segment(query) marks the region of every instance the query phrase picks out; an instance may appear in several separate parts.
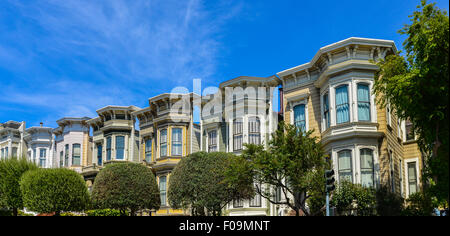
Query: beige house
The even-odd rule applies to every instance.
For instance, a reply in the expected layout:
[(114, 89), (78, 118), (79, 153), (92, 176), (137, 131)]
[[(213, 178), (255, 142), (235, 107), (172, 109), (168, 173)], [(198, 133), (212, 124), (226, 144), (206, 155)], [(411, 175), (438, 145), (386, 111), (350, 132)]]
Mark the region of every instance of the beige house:
[(149, 99), (149, 107), (132, 112), (132, 115), (136, 117), (139, 121), (140, 135), (139, 139), (140, 149), (139, 160), (144, 161), (147, 165), (151, 167), (156, 176), (157, 183), (160, 189), (161, 207), (154, 215), (184, 215), (189, 213), (179, 209), (172, 209), (169, 205), (167, 197), (167, 191), (170, 184), (170, 180), (171, 172), (180, 160), (190, 154), (199, 151), (200, 147), (200, 125), (193, 122), (193, 102), (200, 97), (194, 93), (186, 94), (165, 93)]
[(391, 54), (398, 53), (393, 41), (386, 40), (359, 38), (348, 38), (320, 49), (310, 62), (277, 73), (283, 83), (283, 101), (284, 119), (286, 123), (293, 124), (306, 130), (314, 130), (314, 135), (320, 137), (325, 149), (331, 156), (338, 183), (345, 179), (366, 186), (380, 187), (382, 185), (388, 186), (392, 192), (398, 193), (405, 197), (420, 189), (420, 176), (422, 165), (422, 157), (410, 132), (412, 124), (398, 120), (394, 112), (389, 107), (381, 107), (375, 104), (375, 96), (372, 91), (375, 73), (379, 68), (372, 62), (382, 59)]
[(82, 168), (92, 164), (92, 137), (90, 137), (90, 127), (86, 122), (92, 118), (86, 117), (77, 118), (69, 117), (65, 117), (56, 121), (58, 125), (58, 127), (52, 130), (55, 137), (54, 163), (55, 167), (65, 167), (76, 171), (80, 173)]
[(89, 187), (91, 186), (96, 175), (103, 165), (114, 162), (124, 162), (128, 161), (133, 162), (140, 162), (139, 149), (138, 140), (139, 142), (139, 132), (135, 128), (135, 119), (131, 113), (140, 110), (140, 108), (133, 106), (107, 106), (96, 111), (99, 116), (95, 118), (87, 120), (86, 123), (93, 129), (92, 146), (92, 150), (90, 160), (92, 160), (92, 164), (82, 168), (82, 173), (86, 180)]

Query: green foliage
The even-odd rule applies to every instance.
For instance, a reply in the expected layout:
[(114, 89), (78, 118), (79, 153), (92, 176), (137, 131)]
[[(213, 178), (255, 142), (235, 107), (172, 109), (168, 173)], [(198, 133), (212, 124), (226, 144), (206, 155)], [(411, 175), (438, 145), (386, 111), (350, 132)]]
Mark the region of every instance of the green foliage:
[(406, 56), (396, 55), (387, 56), (385, 60), (381, 60), (376, 64), (381, 68), (375, 80), (374, 91), (377, 96), (379, 105), (383, 106), (389, 101), (392, 108), (402, 120), (410, 119), (414, 125), (414, 132), (419, 136), (418, 143), (421, 150), (427, 157), (425, 168), (424, 180), (433, 180), (426, 184), (427, 190), (440, 201), (447, 201), (448, 207), (449, 188), (449, 111), (448, 107), (449, 73), (448, 69), (449, 59), (449, 20), (448, 13), (439, 9), (433, 4), (428, 4), (423, 0), (418, 8), (410, 17), (411, 23), (398, 32), (408, 36), (403, 45), (406, 51)]
[(64, 212), (59, 215), (61, 216), (81, 216), (83, 215), (72, 212)]
[(336, 207), (336, 209), (339, 215), (347, 215), (370, 216), (375, 215), (376, 200), (375, 191), (373, 188), (365, 188), (358, 184), (354, 184), (350, 182), (344, 181), (339, 184), (332, 197), (331, 205)]
[(129, 210), (131, 215), (135, 215), (136, 211), (143, 209), (159, 209), (160, 203), (159, 190), (153, 172), (148, 168), (140, 164), (134, 163), (116, 163), (108, 165), (99, 172), (93, 185), (92, 192), (92, 203), (95, 208), (103, 209), (107, 208), (119, 210), (123, 212)]
[(23, 207), (22, 194), (20, 188), (19, 181), (21, 177), (26, 171), (30, 170), (34, 170), (38, 168), (34, 163), (30, 162), (25, 158), (10, 158), (1, 160), (0, 161), (0, 206), (7, 207), (13, 209), (13, 213), (14, 211), (17, 216), (17, 209), (22, 209)]
[(47, 213), (56, 212), (57, 216), (62, 211), (81, 211), (88, 207), (89, 201), (89, 196), (88, 191), (82, 176), (72, 170), (60, 168), (58, 169), (39, 169), (26, 172), (21, 178), (20, 183), (20, 188), (22, 192), (24, 206), (29, 210), (42, 213)]
[(387, 186), (383, 186), (376, 190), (376, 197), (377, 205), (376, 207), (377, 215), (384, 216), (397, 216), (402, 215), (403, 209), (404, 199), (399, 195), (391, 192)]
[[(190, 155), (179, 162), (173, 171), (170, 180), (168, 192), (168, 197), (170, 205), (175, 208), (191, 209), (193, 215), (205, 215), (205, 213), (213, 215), (220, 215), (223, 207), (234, 199), (247, 198), (253, 196), (248, 193), (252, 193), (253, 189), (252, 185), (241, 185), (239, 180), (237, 184), (225, 181), (225, 174), (231, 162), (236, 161), (236, 156), (230, 153), (215, 152), (211, 153), (202, 152), (198, 152)], [(247, 188), (239, 188), (243, 186)]]
[[(234, 171), (228, 174), (232, 177), (241, 176), (247, 177), (245, 183), (249, 184), (248, 177), (263, 186), (272, 186), (270, 187), (256, 189), (257, 193), (268, 200), (273, 204), (286, 204), (299, 215), (300, 209), (306, 215), (314, 214), (316, 212), (308, 212), (306, 208), (306, 201), (313, 196), (313, 202), (319, 202), (324, 195), (324, 182), (325, 184), (324, 170), (331, 167), (326, 161), (326, 157), (317, 138), (312, 136), (312, 131), (305, 133), (294, 126), (280, 122), (278, 130), (273, 134), (266, 151), (262, 145), (257, 145), (247, 144), (243, 152), (241, 161), (234, 163), (232, 168), (241, 172)], [(274, 201), (275, 198), (273, 188), (281, 188), (285, 201)]]
[[(93, 210), (89, 210), (85, 212), (87, 216), (122, 216), (122, 215), (121, 211), (114, 209), (97, 209)], [(129, 212), (125, 212), (125, 214), (129, 215)]]
[(435, 207), (438, 207), (433, 203), (432, 198), (429, 194), (421, 192), (417, 193), (411, 194), (407, 200), (406, 198), (406, 207), (403, 212), (402, 215), (409, 216), (431, 216), (433, 212)]

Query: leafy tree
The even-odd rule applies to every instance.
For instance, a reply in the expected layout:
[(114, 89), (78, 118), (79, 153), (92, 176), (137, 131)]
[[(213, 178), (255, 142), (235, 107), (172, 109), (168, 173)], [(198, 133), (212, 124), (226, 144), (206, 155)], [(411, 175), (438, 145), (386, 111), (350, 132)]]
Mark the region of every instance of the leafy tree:
[(14, 216), (18, 216), (18, 209), (23, 209), (22, 191), (21, 193), (19, 182), (21, 177), (26, 171), (30, 170), (34, 170), (38, 168), (34, 163), (30, 162), (25, 158), (11, 158), (0, 160), (0, 206), (11, 208)]
[(107, 208), (120, 210), (124, 215), (127, 210), (129, 210), (131, 216), (134, 216), (138, 210), (147, 209), (159, 209), (160, 203), (159, 191), (154, 174), (150, 169), (140, 164), (134, 163), (115, 163), (108, 165), (99, 172), (93, 185), (92, 192), (92, 203), (95, 208), (103, 209)]
[(251, 184), (245, 185), (241, 184), (242, 179), (236, 182), (231, 183), (226, 181), (226, 172), (232, 162), (235, 161), (236, 156), (230, 153), (216, 152), (209, 153), (203, 152), (198, 152), (190, 155), (179, 162), (173, 171), (170, 179), (170, 183), (168, 191), (168, 197), (170, 205), (175, 208), (191, 209), (192, 215), (205, 215), (206, 213), (215, 216), (219, 216), (223, 208), (229, 203), (234, 200), (253, 197), (253, 188)]
[(355, 214), (361, 216), (371, 216), (376, 214), (375, 210), (376, 208), (376, 198), (375, 189), (371, 188), (362, 187), (361, 185), (352, 183), (347, 181), (342, 181), (338, 186), (336, 190), (333, 194), (331, 204), (336, 207), (336, 209), (339, 215), (353, 215)]
[(89, 206), (89, 196), (87, 188), (82, 176), (72, 170), (60, 168), (56, 169), (40, 169), (29, 171), (23, 174), (20, 181), (20, 188), (22, 192), (24, 206), (29, 210), (42, 213), (50, 213), (55, 212), (55, 215), (60, 215), (61, 211), (81, 211), (85, 209)]
[[(318, 194), (324, 197), (324, 182), (325, 184), (324, 170), (330, 168), (330, 164), (326, 160), (326, 156), (323, 151), (321, 144), (317, 141), (317, 137), (312, 136), (313, 131), (303, 132), (294, 126), (280, 122), (278, 130), (272, 134), (272, 139), (269, 143), (266, 151), (262, 145), (246, 144), (240, 161), (236, 162), (233, 168), (244, 173), (229, 172), (228, 176), (233, 177), (236, 175), (240, 175), (247, 179), (243, 182), (249, 183), (249, 179), (262, 185), (254, 190), (263, 197), (273, 204), (285, 204), (295, 211), (297, 216), (302, 212), (306, 215), (314, 215), (318, 212), (309, 212), (306, 206), (306, 201), (313, 196), (317, 198)], [(273, 189), (279, 189), (283, 200), (277, 199)]]
[(396, 193), (392, 193), (388, 187), (386, 186), (381, 186), (380, 188), (376, 190), (376, 200), (377, 204), (376, 207), (377, 215), (384, 216), (397, 216), (402, 215), (403, 209), (404, 200), (400, 195)]
[(432, 199), (432, 198), (429, 193), (425, 192), (420, 192), (412, 194), (411, 194), (407, 200), (406, 198), (406, 207), (402, 213), (403, 215), (408, 216), (431, 216), (436, 206)]
[(414, 125), (414, 131), (418, 136), (418, 144), (425, 157), (424, 179), (430, 180), (425, 186), (429, 185), (427, 190), (440, 201), (447, 201), (447, 207), (449, 200), (449, 111), (448, 107), (449, 73), (448, 69), (449, 59), (449, 20), (448, 13), (432, 5), (423, 0), (418, 8), (410, 17), (411, 22), (398, 32), (408, 36), (403, 45), (407, 55), (391, 55), (378, 62), (380, 70), (375, 78), (374, 91), (378, 98), (378, 102), (382, 107), (389, 102), (392, 108), (396, 112), (398, 117), (405, 120), (410, 119)]

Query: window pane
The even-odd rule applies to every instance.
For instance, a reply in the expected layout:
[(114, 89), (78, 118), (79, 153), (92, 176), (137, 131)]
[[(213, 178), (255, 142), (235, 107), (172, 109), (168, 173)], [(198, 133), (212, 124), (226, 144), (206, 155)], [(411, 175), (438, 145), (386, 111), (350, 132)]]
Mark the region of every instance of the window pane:
[(109, 137), (107, 139), (107, 154), (106, 159), (107, 161), (111, 160), (111, 153), (112, 139), (113, 138)]
[(125, 141), (125, 137), (123, 136), (116, 136), (116, 159), (120, 159), (119, 160), (124, 158), (124, 153)]
[(72, 165), (79, 165), (81, 164), (80, 159), (80, 155), (81, 151), (80, 148), (80, 144), (73, 144), (72, 151)]
[(149, 137), (147, 140), (146, 138), (145, 145), (145, 158), (147, 162), (151, 162), (152, 156), (152, 141)]
[(294, 107), (294, 124), (298, 129), (299, 127), (302, 131), (306, 131), (306, 123), (305, 110), (305, 106), (303, 103), (302, 105), (298, 105)]
[(349, 122), (349, 109), (348, 92), (347, 85), (345, 85), (340, 87), (336, 88), (336, 118), (337, 124), (348, 122)]
[(167, 156), (167, 131), (168, 130), (165, 129), (161, 130), (160, 145), (160, 156), (163, 157)]
[(233, 148), (235, 151), (240, 150), (242, 149), (243, 143), (243, 138), (242, 134), (243, 130), (243, 123), (241, 118), (237, 118), (239, 119), (235, 119), (233, 123), (233, 135), (234, 133), (233, 142)]
[(98, 159), (97, 161), (98, 165), (102, 165), (102, 145), (98, 145), (97, 148), (97, 159)]
[(251, 117), (250, 116), (248, 126), (249, 124), (249, 143), (258, 145), (261, 143), (260, 140), (260, 121), (258, 117)]
[(358, 117), (359, 121), (370, 121), (370, 97), (369, 86), (364, 84), (358, 84), (357, 88), (358, 104)]
[(338, 159), (339, 177), (340, 181), (348, 180), (349, 182), (353, 182), (352, 173), (352, 164), (351, 151), (347, 150), (343, 150), (345, 151), (338, 152)]
[(172, 155), (176, 155), (181, 156), (182, 154), (182, 129), (180, 128), (173, 128), (172, 131)]
[(166, 178), (165, 176), (161, 176), (159, 179), (159, 185), (160, 193), (161, 205), (164, 206), (166, 205)]
[(412, 194), (417, 192), (417, 183), (416, 166), (416, 162), (412, 162), (408, 163), (408, 178), (409, 190), (409, 194)]
[(360, 156), (361, 176), (361, 182), (362, 186), (369, 187), (373, 187), (374, 185), (374, 179), (373, 158), (373, 151), (369, 149), (361, 149), (360, 152)]
[(326, 128), (329, 128), (330, 126), (329, 108), (329, 103), (328, 94), (327, 92), (323, 97), (324, 110), (324, 114), (325, 124)]

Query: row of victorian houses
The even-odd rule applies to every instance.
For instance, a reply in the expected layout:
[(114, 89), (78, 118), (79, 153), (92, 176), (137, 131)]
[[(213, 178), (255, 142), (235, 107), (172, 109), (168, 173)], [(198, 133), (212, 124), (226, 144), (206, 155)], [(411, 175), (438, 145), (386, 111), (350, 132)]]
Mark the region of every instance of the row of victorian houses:
[[(422, 159), (411, 124), (408, 120), (399, 120), (389, 106), (379, 107), (372, 91), (375, 74), (379, 68), (372, 62), (398, 52), (393, 41), (361, 38), (349, 38), (320, 49), (310, 62), (291, 68), (268, 77), (252, 77), (242, 76), (221, 83), (217, 93), (203, 96), (193, 93), (184, 94), (166, 93), (150, 98), (146, 108), (117, 106), (108, 106), (97, 110), (98, 117), (64, 118), (57, 121), (58, 127), (54, 129), (42, 126), (26, 128), (24, 122), (9, 121), (0, 125), (0, 157), (25, 156), (45, 168), (70, 168), (83, 175), (88, 186), (91, 187), (99, 170), (108, 163), (127, 161), (145, 164), (154, 171), (160, 189), (161, 207), (154, 215), (175, 215), (190, 214), (183, 210), (170, 208), (167, 199), (167, 190), (170, 183), (171, 172), (180, 160), (190, 154), (199, 151), (213, 152), (218, 151), (240, 154), (244, 143), (267, 144), (281, 119), (305, 130), (313, 130), (313, 135), (319, 137), (326, 151), (332, 158), (337, 181), (345, 179), (367, 186), (378, 187), (383, 184), (404, 197), (420, 190)], [(259, 195), (252, 199), (233, 202), (226, 207), (225, 215), (285, 215), (289, 213), (287, 208), (271, 204)], [(273, 95), (275, 89), (279, 91), (280, 110), (275, 112)], [(194, 106), (201, 109), (201, 122), (194, 122)]]

